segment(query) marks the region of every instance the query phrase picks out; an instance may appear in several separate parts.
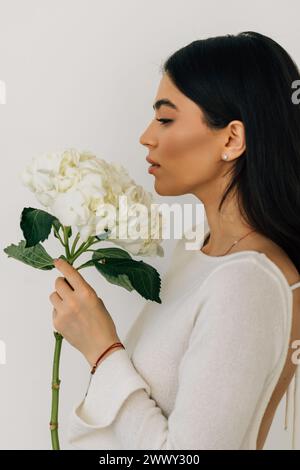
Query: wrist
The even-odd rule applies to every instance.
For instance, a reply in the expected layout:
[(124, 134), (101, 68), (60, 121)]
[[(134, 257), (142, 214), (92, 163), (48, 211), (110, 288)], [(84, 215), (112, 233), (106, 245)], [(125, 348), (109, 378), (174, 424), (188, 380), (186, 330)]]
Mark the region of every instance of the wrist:
[[(97, 364), (97, 368), (104, 360), (105, 362), (105, 359), (116, 351), (120, 349), (124, 349), (123, 348), (122, 346), (117, 346), (111, 349), (106, 353), (104, 355), (101, 359)], [(95, 362), (91, 365), (94, 366)]]
[(100, 359), (97, 364), (98, 365), (102, 362), (111, 354), (118, 349), (124, 348), (120, 345), (115, 345), (113, 348), (109, 349), (106, 353), (105, 351), (111, 346), (116, 343), (120, 343), (122, 344), (119, 338), (114, 338), (104, 346), (100, 348), (96, 348), (92, 351), (86, 354), (85, 355), (86, 359), (91, 367), (93, 367), (101, 355), (105, 352), (105, 354)]

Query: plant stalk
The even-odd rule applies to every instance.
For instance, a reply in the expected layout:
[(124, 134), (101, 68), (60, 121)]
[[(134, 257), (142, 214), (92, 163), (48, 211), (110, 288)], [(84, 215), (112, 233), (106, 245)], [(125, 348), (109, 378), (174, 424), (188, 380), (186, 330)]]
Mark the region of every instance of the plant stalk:
[(71, 249), (71, 256), (73, 256), (73, 254), (74, 254), (77, 243), (80, 237), (80, 233), (78, 232), (73, 242)]
[(60, 381), (59, 376), (59, 366), (61, 349), (63, 337), (60, 333), (54, 331), (55, 341), (55, 345), (53, 365), (52, 374), (52, 398), (51, 417), (50, 426), (52, 446), (52, 450), (60, 450), (58, 431), (58, 418), (59, 396)]
[(69, 241), (67, 231), (65, 227), (63, 227), (64, 243), (65, 248), (66, 252), (66, 258), (69, 260), (71, 257), (69, 245)]
[[(58, 431), (58, 420), (59, 398), (60, 383), (59, 374), (60, 356), (63, 337), (60, 333), (54, 331), (55, 341), (55, 346), (53, 363), (52, 374), (52, 394), (51, 415), (50, 426), (52, 446), (52, 450), (60, 450)], [(100, 240), (94, 241), (95, 237), (89, 237), (87, 241), (80, 246), (78, 250), (74, 253), (77, 242), (79, 238), (79, 234), (77, 234), (70, 252), (67, 230), (63, 226), (64, 244), (59, 236), (59, 238), (65, 248), (67, 261), (72, 265), (76, 258), (77, 258), (91, 245), (98, 242)]]
[(53, 224), (53, 229), (56, 235), (60, 241), (63, 246), (65, 246), (65, 245), (62, 239), (61, 238), (59, 233), (56, 229), (54, 225)]

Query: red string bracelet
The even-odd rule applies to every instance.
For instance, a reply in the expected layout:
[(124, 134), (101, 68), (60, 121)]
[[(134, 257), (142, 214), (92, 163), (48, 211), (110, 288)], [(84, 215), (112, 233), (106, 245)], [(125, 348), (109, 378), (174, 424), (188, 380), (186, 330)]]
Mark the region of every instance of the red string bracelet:
[(125, 347), (121, 342), (118, 342), (114, 343), (105, 350), (99, 357), (93, 366), (91, 372), (91, 374), (94, 374), (98, 364), (101, 359), (110, 349), (121, 346), (124, 350), (125, 348)]

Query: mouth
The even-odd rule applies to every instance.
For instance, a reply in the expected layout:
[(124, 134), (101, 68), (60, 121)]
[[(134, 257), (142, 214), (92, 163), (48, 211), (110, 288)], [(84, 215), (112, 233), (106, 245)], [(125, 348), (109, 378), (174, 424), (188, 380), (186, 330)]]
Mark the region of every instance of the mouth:
[(148, 173), (155, 173), (160, 167), (161, 166), (157, 164), (154, 164), (150, 165), (148, 169)]
[(147, 162), (151, 164), (151, 166), (158, 166), (159, 168), (160, 164), (159, 164), (153, 160), (148, 156), (149, 157), (146, 157)]

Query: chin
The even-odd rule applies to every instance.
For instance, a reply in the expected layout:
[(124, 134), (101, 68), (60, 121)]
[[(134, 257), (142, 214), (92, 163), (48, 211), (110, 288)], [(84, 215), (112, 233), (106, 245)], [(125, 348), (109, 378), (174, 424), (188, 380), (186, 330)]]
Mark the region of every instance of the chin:
[(155, 181), (154, 186), (154, 188), (157, 194), (161, 196), (178, 196), (186, 194), (186, 192), (183, 188), (169, 187), (160, 183), (157, 181)]

